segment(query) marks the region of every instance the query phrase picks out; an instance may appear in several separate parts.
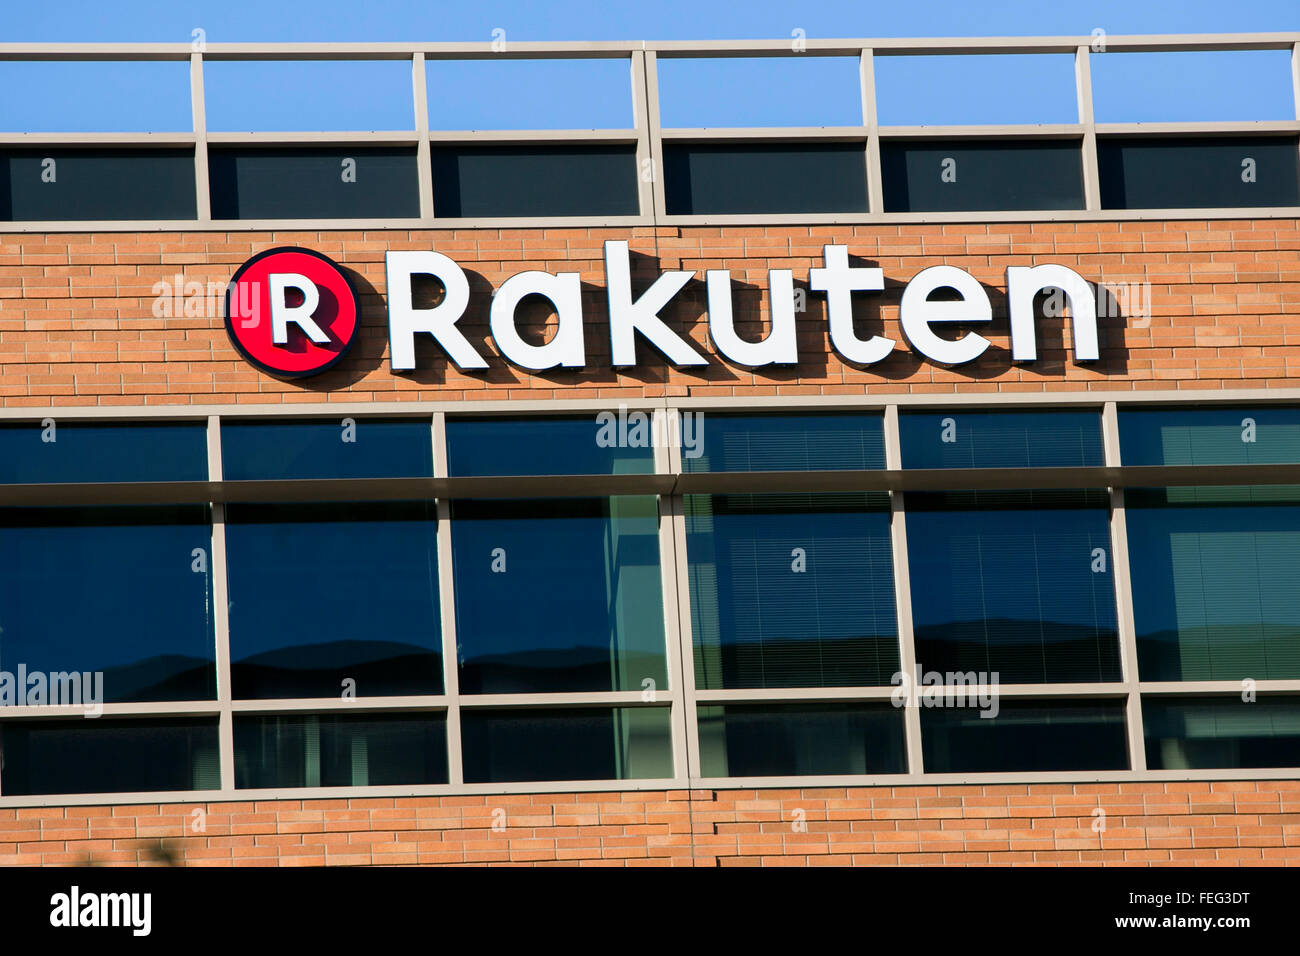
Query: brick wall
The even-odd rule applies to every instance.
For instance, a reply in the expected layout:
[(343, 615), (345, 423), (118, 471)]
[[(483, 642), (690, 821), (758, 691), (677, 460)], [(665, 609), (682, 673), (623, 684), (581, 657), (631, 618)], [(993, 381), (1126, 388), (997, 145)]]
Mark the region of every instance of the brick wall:
[[(652, 866), (973, 864), (1300, 865), (1300, 780), (1289, 781), (1090, 784), (664, 791), (607, 793), (322, 800), (15, 809), (0, 809), (0, 864), (73, 864), (281, 865), (556, 864)], [(196, 807), (204, 810), (204, 832), (193, 833)], [(1104, 832), (1094, 832), (1097, 808), (1104, 810)]]
[[(0, 237), (0, 400), (10, 406), (259, 403), (680, 395), (845, 394), (899, 391), (968, 392), (1295, 386), (1300, 371), (1300, 221), (1272, 220), (793, 227), (665, 227), (344, 232), (13, 234)], [(630, 239), (635, 282), (667, 269), (699, 269), (698, 279), (664, 312), (669, 323), (705, 348), (703, 269), (730, 268), (738, 284), (737, 315), (755, 334), (766, 307), (767, 268), (792, 268), (801, 287), (826, 242), (845, 243), (858, 264), (882, 267), (889, 288), (858, 306), (861, 335), (881, 331), (900, 343), (889, 359), (865, 369), (847, 365), (828, 349), (823, 297), (812, 293), (799, 320), (800, 368), (757, 374), (713, 359), (706, 369), (674, 370), (644, 344), (640, 366), (617, 373), (610, 368), (601, 243), (608, 238)], [(589, 368), (533, 375), (494, 356), (486, 372), (459, 373), (427, 336), (417, 345), (418, 370), (398, 376), (388, 371), (383, 255), (386, 249), (437, 248), (470, 272), (471, 306), (461, 325), (485, 356), (489, 294), (507, 277), (528, 268), (582, 273)], [(228, 341), (217, 307), (198, 315), (154, 316), (155, 284), (183, 275), (185, 282), (224, 283), (252, 253), (289, 243), (321, 251), (352, 270), (363, 299), (363, 331), (347, 361), (324, 375), (291, 384), (272, 379), (243, 362)], [(1104, 285), (1151, 282), (1151, 317), (1117, 316), (1100, 320), (1102, 361), (1085, 367), (1068, 360), (1059, 323), (1043, 323), (1038, 362), (1011, 367), (1004, 296), (1006, 266), (1046, 262), (1061, 263)], [(967, 269), (990, 290), (995, 310), (990, 350), (976, 363), (953, 370), (934, 366), (905, 345), (896, 318), (901, 287), (923, 267), (943, 263)], [(548, 317), (538, 313), (523, 323), (539, 334)]]

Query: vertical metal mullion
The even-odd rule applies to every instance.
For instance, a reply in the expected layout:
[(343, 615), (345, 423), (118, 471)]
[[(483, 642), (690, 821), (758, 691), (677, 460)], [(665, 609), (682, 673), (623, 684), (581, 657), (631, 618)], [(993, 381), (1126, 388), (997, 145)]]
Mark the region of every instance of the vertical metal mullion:
[(211, 221), (211, 209), (208, 164), (206, 117), (202, 53), (195, 51), (190, 55), (190, 89), (193, 131), (195, 136), (194, 151), (196, 221)]
[[(670, 675), (672, 698), (670, 713), (674, 778), (688, 787), (691, 774), (691, 742), (694, 732), (693, 707), (688, 705), (686, 662), (691, 659), (682, 633), (682, 607), (686, 596), (681, 593), (676, 528), (680, 496), (670, 494), (659, 496), (659, 538), (661, 554), (661, 577), (665, 628), (666, 672)], [(655, 445), (655, 469), (657, 474), (680, 474), (680, 447), (671, 428), (679, 423), (679, 413), (675, 408), (654, 408), (653, 434), (665, 440)], [(693, 687), (689, 698), (693, 701)]]
[[(699, 748), (697, 698), (695, 679), (693, 635), (689, 586), (689, 569), (684, 498), (679, 492), (663, 499), (667, 505), (668, 532), (671, 537), (671, 565), (666, 574), (666, 585), (671, 584), (675, 593), (677, 652), (679, 663), (679, 692), (674, 696), (681, 701), (681, 732), (685, 739), (686, 775), (691, 786), (702, 774)], [(680, 474), (682, 470), (681, 448), (675, 443), (669, 448), (668, 467), (673, 474)], [(675, 416), (680, 424), (684, 411), (670, 400), (665, 412)]]
[(1075, 76), (1079, 123), (1083, 126), (1082, 163), (1085, 209), (1092, 211), (1101, 209), (1099, 172), (1090, 65), (1090, 49), (1086, 44), (1076, 47), (1075, 60)]
[[(890, 490), (890, 531), (901, 672), (914, 684), (918, 678), (913, 628), (904, 498), (902, 490)], [(919, 707), (909, 699), (904, 702), (905, 738), (909, 776), (920, 778), (924, 771)], [(886, 470), (901, 470), (901, 445), (897, 404), (888, 404), (884, 413), (884, 441)]]
[[(458, 671), (459, 658), (455, 616), (455, 591), (453, 570), (450, 505), (445, 497), (436, 500), (437, 524), (436, 528), (440, 618), (442, 641), (444, 695), (447, 701), (446, 722), (448, 766), (448, 783), (459, 786), (464, 783), (461, 742)], [(448, 476), (446, 449), (445, 413), (437, 412), (432, 416), (431, 433), (434, 476), (439, 478)]]
[[(1131, 770), (1146, 771), (1145, 751), (1133, 606), (1131, 577), (1127, 543), (1126, 515), (1123, 489), (1112, 487), (1110, 491), (1111, 522), (1111, 555), (1117, 607), (1117, 618), (1124, 682), (1127, 688), (1126, 724), (1128, 733)], [(1104, 404), (1102, 418), (1105, 465), (1118, 468), (1121, 464), (1117, 408), (1114, 400)]]
[[(657, 164), (650, 131), (650, 102), (646, 79), (646, 54), (644, 50), (631, 52), (630, 68), (633, 108), (633, 125), (637, 136), (636, 157), (636, 172), (638, 179), (638, 205), (640, 216), (655, 220), (659, 211), (656, 202), (655, 180), (657, 176)], [(649, 180), (644, 175), (647, 168), (651, 174)]]
[[(212, 534), (210, 564), (212, 579), (213, 616), (215, 639), (215, 660), (219, 717), (219, 759), (222, 791), (235, 790), (235, 768), (230, 657), (227, 553), (225, 537), (225, 504), (218, 502), (211, 502)], [(206, 436), (208, 461), (208, 478), (210, 482), (221, 482), (223, 474), (219, 415), (208, 416)]]
[(866, 170), (867, 211), (871, 219), (883, 216), (883, 192), (881, 168), (877, 97), (874, 70), (874, 50), (865, 47), (860, 54), (860, 88), (862, 119), (867, 135), (865, 160)]
[(414, 115), (414, 126), (417, 136), (417, 173), (420, 215), (422, 220), (431, 221), (434, 217), (433, 193), (427, 88), (427, 79), (425, 55), (421, 50), (412, 54), (412, 72)]
[[(653, 202), (648, 214), (656, 219), (666, 213), (665, 195), (663, 177), (663, 149), (657, 64), (657, 53), (653, 51), (642, 51), (642, 65), (644, 100), (644, 121), (646, 129), (646, 148), (649, 154), (651, 175), (650, 192)], [(643, 172), (638, 168), (638, 177)], [(642, 213), (647, 214), (643, 207)]]
[(1296, 119), (1300, 121), (1300, 41), (1292, 46), (1291, 63), (1292, 80), (1293, 92), (1294, 112)]

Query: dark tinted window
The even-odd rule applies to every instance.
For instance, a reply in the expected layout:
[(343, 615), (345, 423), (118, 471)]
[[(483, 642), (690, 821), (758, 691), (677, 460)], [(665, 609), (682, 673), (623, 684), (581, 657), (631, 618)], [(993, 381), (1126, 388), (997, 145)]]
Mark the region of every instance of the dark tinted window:
[(1300, 407), (1249, 407), (1231, 406), (1227, 407), (1191, 409), (1181, 408), (1131, 409), (1118, 412), (1123, 465), (1193, 465), (1281, 463), (1300, 462)]
[(233, 692), (236, 698), (340, 697), (346, 690), (356, 697), (439, 694), (442, 686), (435, 508), (432, 502), (310, 505), (229, 505), (226, 526), (230, 604), (230, 644)]
[(702, 776), (723, 777), (904, 773), (906, 764), (902, 709), (886, 704), (831, 704), (700, 706), (698, 713)]
[(865, 153), (864, 143), (795, 144), (742, 143), (738, 144), (664, 144), (665, 201), (667, 214), (697, 214), (860, 212), (867, 211)]
[(630, 145), (577, 145), (573, 146), (437, 147), (431, 150), (435, 213), (439, 218), (458, 217), (632, 216), (638, 214), (638, 182), (634, 147)]
[(1223, 697), (1144, 698), (1142, 702), (1147, 767), (1154, 770), (1234, 769), (1300, 767), (1300, 697), (1261, 696), (1248, 702), (1235, 695)]
[(1300, 169), (1298, 165), (1297, 138), (1291, 137), (1176, 138), (1124, 138), (1098, 137), (1099, 172), (1102, 207), (1110, 209), (1295, 206), (1300, 200)]
[(1131, 489), (1124, 492), (1140, 676), (1144, 680), (1187, 680), (1300, 679), (1300, 518), (1300, 489), (1215, 487), (1156, 490)]
[(37, 150), (6, 150), (0, 153), (0, 220), (29, 221), (154, 220), (188, 220), (196, 217), (195, 176), (193, 149), (76, 149), (48, 147)]
[(236, 787), (243, 789), (272, 788), (438, 784), (448, 782), (445, 716), (439, 713), (405, 714), (235, 716), (234, 727)]
[(411, 477), (432, 476), (432, 434), (430, 421), (418, 419), (395, 421), (341, 418), (327, 421), (279, 421), (223, 422), (221, 428), (223, 478), (229, 480)]
[(210, 203), (213, 219), (419, 218), (420, 214), (415, 149), (411, 147), (334, 147), (324, 148), (211, 148), (209, 152)]
[(650, 497), (617, 497), (606, 499), (555, 499), (543, 501), (453, 501), (452, 530), (460, 688), (462, 694), (638, 690), (667, 687), (656, 498)]
[(468, 709), (461, 712), (463, 766), (465, 783), (495, 783), (537, 781), (651, 779), (672, 777), (673, 767), (668, 708), (616, 708), (592, 707), (588, 708), (507, 710), (503, 709)]
[(906, 495), (909, 572), (918, 667), (925, 670), (997, 673), (1000, 683), (1080, 682), (1120, 680), (1120, 670), (1107, 497), (1105, 492), (982, 492)]
[(780, 687), (862, 686), (887, 684), (898, 668), (898, 645), (887, 495), (787, 495), (685, 497), (691, 614), (697, 687), (709, 689)]
[(885, 210), (891, 212), (1026, 210), (1035, 209), (1082, 209), (1084, 204), (1080, 145), (1077, 141), (964, 143), (923, 141), (903, 142), (884, 141), (881, 145), (881, 168)]
[(1119, 770), (1128, 769), (1127, 742), (1123, 701), (1033, 701), (1013, 700), (1002, 697), (994, 717), (981, 716), (994, 712), (976, 707), (928, 707), (920, 710), (924, 770), (930, 773), (968, 773), (989, 772)]
[(102, 717), (93, 720), (15, 721), (0, 725), (0, 747), (4, 758), (0, 778), (0, 788), (6, 797), (52, 794), (176, 791), (220, 789), (217, 718), (143, 718), (121, 719)]
[(450, 476), (522, 475), (650, 474), (654, 471), (654, 434), (650, 412), (632, 410), (622, 414), (609, 411), (581, 417), (551, 418), (472, 418), (450, 419), (445, 423)]
[(899, 415), (903, 466), (909, 468), (957, 468), (1102, 466), (1104, 462), (1100, 415), (1097, 411), (1022, 412), (987, 412), (951, 410), (936, 412), (908, 412)]
[(179, 506), (0, 509), (0, 663), (9, 671), (24, 663), (29, 672), (103, 672), (102, 687), (106, 702), (211, 699), (215, 697), (214, 634), (211, 582), (211, 529), (206, 505)]
[(707, 411), (683, 413), (681, 420), (683, 470), (687, 472), (847, 470), (881, 469), (885, 466), (882, 417), (877, 414), (807, 414), (717, 415)]
[(0, 426), (0, 483), (19, 483), (163, 481), (207, 481), (206, 426), (203, 422), (119, 424), (62, 423), (48, 418), (40, 422)]

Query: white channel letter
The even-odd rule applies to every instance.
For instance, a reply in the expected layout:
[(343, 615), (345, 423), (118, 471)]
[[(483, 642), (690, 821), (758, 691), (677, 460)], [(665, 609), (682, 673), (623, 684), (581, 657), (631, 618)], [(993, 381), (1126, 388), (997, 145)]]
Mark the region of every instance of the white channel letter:
[[(580, 368), (585, 365), (580, 273), (572, 272), (555, 275), (539, 271), (527, 271), (508, 278), (494, 294), (490, 311), (490, 327), (494, 341), (505, 357), (516, 365), (533, 370), (547, 370), (558, 366)], [(515, 323), (516, 310), (521, 299), (534, 294), (545, 297), (554, 305), (557, 314), (558, 326), (551, 340), (542, 345), (535, 345), (526, 341), (520, 336)]]
[[(941, 338), (930, 328), (930, 324), (939, 322), (958, 323), (989, 322), (992, 318), (991, 303), (983, 287), (968, 273), (956, 267), (940, 265), (927, 268), (918, 273), (905, 288), (900, 305), (902, 329), (911, 345), (930, 359), (945, 365), (957, 365), (972, 361), (982, 355), (990, 345), (990, 341), (971, 331), (953, 341)], [(955, 301), (929, 301), (930, 293), (943, 288), (952, 288), (961, 298)]]
[(1007, 267), (1007, 281), (1013, 361), (1033, 361), (1037, 359), (1036, 334), (1033, 303), (1038, 292), (1046, 288), (1059, 288), (1066, 295), (1070, 309), (1075, 358), (1078, 362), (1095, 361), (1099, 358), (1096, 299), (1092, 286), (1076, 272), (1062, 265), (1047, 264), (1031, 267)]
[(844, 359), (859, 364), (873, 364), (887, 357), (894, 349), (895, 341), (881, 336), (873, 336), (866, 341), (856, 338), (853, 328), (852, 291), (881, 291), (884, 287), (883, 270), (872, 267), (849, 267), (847, 247), (842, 245), (825, 245), (823, 252), (826, 267), (809, 270), (810, 289), (826, 292), (831, 344)]
[(636, 333), (640, 333), (674, 365), (683, 366), (707, 365), (708, 361), (677, 335), (658, 317), (658, 313), (694, 276), (695, 272), (673, 271), (663, 273), (636, 301), (632, 300), (630, 277), (630, 255), (627, 240), (607, 240), (604, 244), (612, 358), (614, 367), (636, 365)]
[(758, 343), (742, 340), (735, 330), (734, 322), (731, 275), (729, 270), (707, 270), (706, 275), (709, 332), (714, 345), (722, 355), (737, 364), (752, 368), (770, 365), (792, 365), (798, 362), (794, 304), (793, 272), (789, 270), (769, 270), (769, 292), (771, 328), (765, 339)]
[[(318, 306), (320, 299), (319, 291), (314, 282), (302, 275), (293, 273), (270, 273), (268, 277), (272, 333), (272, 342), (277, 345), (286, 345), (288, 340), (287, 326), (291, 322), (297, 325), (314, 344), (326, 344), (330, 342), (329, 336), (312, 320), (312, 315)], [(293, 288), (303, 293), (304, 301), (296, 306), (288, 306), (285, 302), (285, 290)]]
[[(462, 369), (487, 369), (488, 364), (454, 325), (464, 313), (469, 301), (469, 285), (463, 270), (450, 258), (434, 251), (416, 250), (412, 251), (389, 251), (385, 255), (391, 365), (394, 371), (415, 369), (414, 335), (418, 332), (431, 334), (456, 365)], [(433, 308), (417, 309), (413, 307), (411, 279), (415, 275), (429, 275), (438, 279), (447, 291), (444, 300)]]

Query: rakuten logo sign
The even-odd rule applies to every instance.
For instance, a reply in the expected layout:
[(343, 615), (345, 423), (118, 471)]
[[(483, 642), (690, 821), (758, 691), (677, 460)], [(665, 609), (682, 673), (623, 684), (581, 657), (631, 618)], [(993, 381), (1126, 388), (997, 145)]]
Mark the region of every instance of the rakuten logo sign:
[[(227, 300), (227, 327), (240, 350), (260, 368), (285, 376), (316, 374), (341, 359), (358, 327), (355, 291), (339, 267), (321, 255), (300, 249), (279, 249), (254, 258), (237, 273)], [(487, 369), (489, 363), (457, 327), (471, 302), (467, 275), (454, 260), (434, 250), (388, 251), (386, 261), (391, 368), (396, 372), (414, 370), (416, 336), (429, 335), (461, 370)], [(490, 308), (490, 332), (497, 349), (511, 364), (534, 371), (587, 367), (580, 274), (527, 271), (508, 278), (494, 293)], [(935, 362), (951, 366), (974, 362), (991, 346), (987, 339), (971, 330), (951, 339), (935, 331), (945, 325), (978, 325), (992, 320), (992, 306), (984, 288), (967, 271), (943, 265), (925, 268), (906, 285), (901, 302), (901, 330), (913, 349)], [(666, 324), (659, 314), (698, 273), (690, 271), (663, 272), (638, 297), (632, 294), (628, 242), (611, 240), (603, 244), (612, 364), (619, 368), (637, 365), (638, 338), (649, 344), (675, 367), (708, 365), (708, 358)], [(735, 330), (731, 271), (711, 269), (705, 273), (709, 338), (718, 353), (732, 363), (750, 368), (798, 365), (794, 271), (769, 269), (770, 330), (760, 342), (745, 340)], [(1099, 359), (1096, 296), (1092, 286), (1079, 274), (1060, 264), (1006, 268), (1013, 362), (1037, 360), (1036, 297), (1046, 290), (1058, 291), (1069, 305), (1075, 362)], [(854, 328), (852, 295), (883, 291), (885, 283), (881, 268), (852, 266), (846, 245), (825, 245), (822, 266), (809, 270), (808, 288), (826, 296), (830, 345), (844, 360), (861, 365), (874, 365), (889, 356), (899, 343), (880, 334), (861, 339)], [(550, 301), (556, 314), (556, 326), (548, 341), (538, 345), (523, 339), (515, 320), (520, 302), (534, 294)], [(434, 277), (446, 291), (436, 306), (416, 307), (411, 288), (416, 276)], [(254, 291), (234, 289), (242, 280), (260, 283)]]

